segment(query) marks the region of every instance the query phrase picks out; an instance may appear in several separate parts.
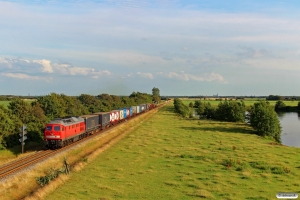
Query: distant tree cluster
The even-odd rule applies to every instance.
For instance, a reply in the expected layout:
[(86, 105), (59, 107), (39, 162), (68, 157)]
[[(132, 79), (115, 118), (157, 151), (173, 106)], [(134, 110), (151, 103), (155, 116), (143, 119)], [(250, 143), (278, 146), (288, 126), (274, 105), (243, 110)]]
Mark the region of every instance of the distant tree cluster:
[(283, 97), (279, 95), (269, 95), (267, 99), (268, 100), (284, 100), (284, 97)]
[(7, 96), (2, 96), (1, 94), (0, 99), (0, 101), (7, 101), (8, 100)]
[(215, 118), (218, 120), (232, 122), (245, 122), (245, 111), (246, 113), (245, 105), (243, 101), (239, 102), (235, 101), (229, 101), (225, 100), (225, 101), (219, 103), (218, 107), (216, 110)]
[[(259, 102), (250, 107), (250, 124), (257, 133), (257, 134), (261, 136), (273, 138), (277, 142), (281, 143), (281, 137), (280, 139), (281, 132), (281, 128), (279, 120), (275, 111), (277, 109), (287, 108), (282, 101), (278, 101), (275, 106), (275, 110), (268, 102), (264, 101)], [(208, 103), (199, 100), (194, 102), (194, 106), (198, 114), (205, 117), (209, 119), (213, 119), (222, 121), (237, 122), (245, 122), (246, 112), (245, 105), (243, 101), (239, 102), (235, 101), (223, 101), (219, 103), (218, 107), (214, 108)], [(298, 106), (300, 110), (300, 103), (299, 101)]]
[(226, 100), (219, 103), (217, 108), (211, 106), (211, 105), (212, 104), (198, 100), (196, 100), (194, 106), (198, 115), (205, 117), (208, 119), (213, 119), (222, 121), (235, 122), (244, 122), (245, 120), (245, 111), (246, 111), (244, 102), (243, 101), (239, 102), (235, 101), (228, 101)]
[(297, 106), (289, 106), (285, 105), (285, 103), (281, 100), (280, 100), (276, 102), (275, 107), (275, 111), (278, 112), (295, 112), (300, 111), (300, 103), (299, 101)]
[(152, 103), (153, 96), (149, 94), (137, 92), (134, 92), (128, 96), (118, 96), (106, 94), (101, 94), (97, 96), (87, 95), (89, 94), (82, 94), (78, 97), (73, 97), (62, 94), (51, 93), (48, 95), (39, 97), (36, 101), (29, 103), (19, 98), (10, 99), (10, 102), (7, 108), (0, 106), (0, 149), (11, 147), (14, 145), (19, 144), (18, 137), (19, 139), (20, 128), (23, 124), (27, 124), (28, 140), (40, 142), (43, 138), (43, 131), (45, 127), (45, 124), (55, 118), (70, 116), (78, 116), (92, 113), (109, 111), (115, 109), (127, 107), (144, 103)]

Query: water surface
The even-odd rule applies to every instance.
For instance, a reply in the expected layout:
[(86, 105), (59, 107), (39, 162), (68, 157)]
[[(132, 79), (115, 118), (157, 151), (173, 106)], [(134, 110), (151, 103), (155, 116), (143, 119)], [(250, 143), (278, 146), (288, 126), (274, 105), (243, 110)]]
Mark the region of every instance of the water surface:
[(282, 144), (289, 146), (300, 147), (300, 116), (298, 113), (294, 112), (281, 112), (283, 113), (278, 113), (278, 117), (280, 121), (280, 123), (282, 127), (282, 132), (281, 136)]

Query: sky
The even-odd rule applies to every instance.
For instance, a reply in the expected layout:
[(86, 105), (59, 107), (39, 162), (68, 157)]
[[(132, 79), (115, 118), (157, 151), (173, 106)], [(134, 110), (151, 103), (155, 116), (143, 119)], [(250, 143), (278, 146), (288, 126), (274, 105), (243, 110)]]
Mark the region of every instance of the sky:
[(45, 95), (52, 92), (73, 95), (87, 94), (96, 95), (104, 93), (119, 95), (129, 95), (134, 91), (151, 93), (153, 87), (159, 88), (161, 95), (245, 95), (265, 96), (270, 95), (299, 95), (300, 79), (300, 1), (296, 0), (225, 0), (107, 0), (84, 1), (80, 0), (48, 1), (15, 1), (0, 1), (0, 95)]

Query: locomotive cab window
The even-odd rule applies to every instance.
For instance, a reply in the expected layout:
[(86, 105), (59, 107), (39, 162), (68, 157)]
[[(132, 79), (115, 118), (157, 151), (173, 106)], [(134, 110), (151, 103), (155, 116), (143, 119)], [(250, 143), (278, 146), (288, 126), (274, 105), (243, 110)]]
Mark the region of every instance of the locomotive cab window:
[(47, 126), (46, 129), (47, 131), (51, 131), (52, 130), (52, 126)]
[(60, 131), (60, 126), (54, 126), (54, 130), (56, 131)]

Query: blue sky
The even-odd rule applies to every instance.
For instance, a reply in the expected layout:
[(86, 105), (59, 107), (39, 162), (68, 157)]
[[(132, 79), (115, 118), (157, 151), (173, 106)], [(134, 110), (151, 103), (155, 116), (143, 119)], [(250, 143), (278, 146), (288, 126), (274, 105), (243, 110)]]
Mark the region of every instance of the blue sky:
[(296, 88), (300, 87), (300, 32), (300, 1), (261, 1), (255, 0), (243, 1), (233, 0), (229, 1), (207, 0), (190, 1), (174, 0), (146, 1), (128, 0), (69, 1), (0, 1), (0, 94), (43, 95), (53, 92), (71, 95), (106, 93), (120, 95), (128, 95), (134, 91), (151, 93), (152, 87), (158, 87), (163, 95), (212, 95), (217, 93), (221, 95), (267, 95), (271, 94), (288, 95), (300, 95)]

